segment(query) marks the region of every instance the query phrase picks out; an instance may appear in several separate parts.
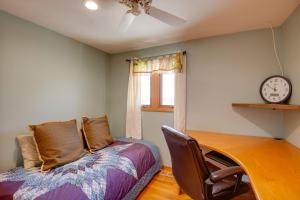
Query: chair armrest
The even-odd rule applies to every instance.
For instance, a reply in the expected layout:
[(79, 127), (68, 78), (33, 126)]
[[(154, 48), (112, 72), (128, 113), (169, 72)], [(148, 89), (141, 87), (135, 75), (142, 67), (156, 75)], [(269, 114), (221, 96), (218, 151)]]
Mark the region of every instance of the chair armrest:
[(213, 172), (211, 174), (209, 178), (213, 183), (214, 181), (214, 183), (224, 179), (224, 178), (235, 175), (239, 175), (244, 173), (244, 170), (239, 166), (233, 166), (235, 167), (230, 167), (220, 170)]

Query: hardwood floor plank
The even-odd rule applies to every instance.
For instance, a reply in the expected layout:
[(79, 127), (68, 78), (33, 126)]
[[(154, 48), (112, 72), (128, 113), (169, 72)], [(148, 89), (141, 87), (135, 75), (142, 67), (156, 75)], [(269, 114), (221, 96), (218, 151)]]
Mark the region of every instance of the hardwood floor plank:
[[(180, 194), (179, 196), (179, 187), (176, 182), (174, 178), (168, 175), (167, 176), (165, 175), (171, 172), (171, 170), (167, 168), (168, 169), (164, 169), (156, 175), (148, 185), (142, 192), (137, 199), (138, 200), (193, 200), (186, 194)], [(243, 188), (242, 194), (238, 196), (231, 199), (232, 200), (255, 200), (255, 197), (250, 187), (246, 186), (244, 190)]]

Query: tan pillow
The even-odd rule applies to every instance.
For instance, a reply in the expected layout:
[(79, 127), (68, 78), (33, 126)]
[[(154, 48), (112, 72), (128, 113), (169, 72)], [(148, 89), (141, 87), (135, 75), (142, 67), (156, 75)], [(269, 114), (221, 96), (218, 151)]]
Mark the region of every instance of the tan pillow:
[(31, 135), (18, 135), (17, 138), (21, 151), (22, 156), (23, 158), (24, 168), (27, 169), (31, 169), (36, 167), (40, 167), (42, 165), (42, 161), (39, 158), (39, 157), (36, 144), (35, 145), (34, 137)]
[(93, 118), (82, 117), (82, 123), (83, 131), (86, 141), (88, 147), (91, 152), (101, 149), (107, 146), (113, 142), (112, 136), (111, 136), (109, 128), (107, 116), (103, 116), (105, 117)]
[(29, 126), (33, 132), (34, 137), (37, 144), (38, 150), (40, 157), (43, 162), (41, 169), (42, 171), (46, 171), (54, 167), (64, 164), (69, 163), (78, 159), (83, 156), (85, 152), (83, 148), (83, 145), (79, 136), (78, 129), (77, 130), (76, 120), (70, 120), (72, 121), (60, 122), (51, 122), (45, 123), (38, 125), (31, 125)]

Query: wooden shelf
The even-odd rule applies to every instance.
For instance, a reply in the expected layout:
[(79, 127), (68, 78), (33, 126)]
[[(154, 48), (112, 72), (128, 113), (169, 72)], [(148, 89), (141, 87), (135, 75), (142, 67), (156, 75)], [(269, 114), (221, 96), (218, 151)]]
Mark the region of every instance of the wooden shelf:
[(241, 103), (233, 103), (232, 106), (234, 107), (251, 108), (260, 108), (264, 109), (281, 110), (300, 110), (300, 105), (294, 105), (278, 104), (257, 104)]

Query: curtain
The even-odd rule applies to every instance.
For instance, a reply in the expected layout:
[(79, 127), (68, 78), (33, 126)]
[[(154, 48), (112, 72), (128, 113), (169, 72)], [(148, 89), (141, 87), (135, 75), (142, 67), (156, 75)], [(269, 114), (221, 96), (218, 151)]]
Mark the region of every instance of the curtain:
[(181, 73), (176, 73), (175, 78), (175, 96), (174, 115), (174, 128), (180, 131), (182, 131), (184, 132), (186, 128), (186, 70), (187, 72), (186, 65), (186, 55), (182, 54), (181, 55), (182, 65), (182, 69)]
[(174, 53), (176, 54), (172, 54), (155, 57), (152, 58), (136, 59), (133, 60), (133, 69), (134, 73), (144, 73), (163, 72), (173, 72), (178, 73), (182, 71), (182, 58), (181, 53)]
[(134, 74), (133, 69), (133, 61), (131, 61), (130, 64), (128, 89), (127, 104), (126, 126), (126, 137), (138, 139), (142, 139), (141, 116), (141, 83), (140, 76)]

